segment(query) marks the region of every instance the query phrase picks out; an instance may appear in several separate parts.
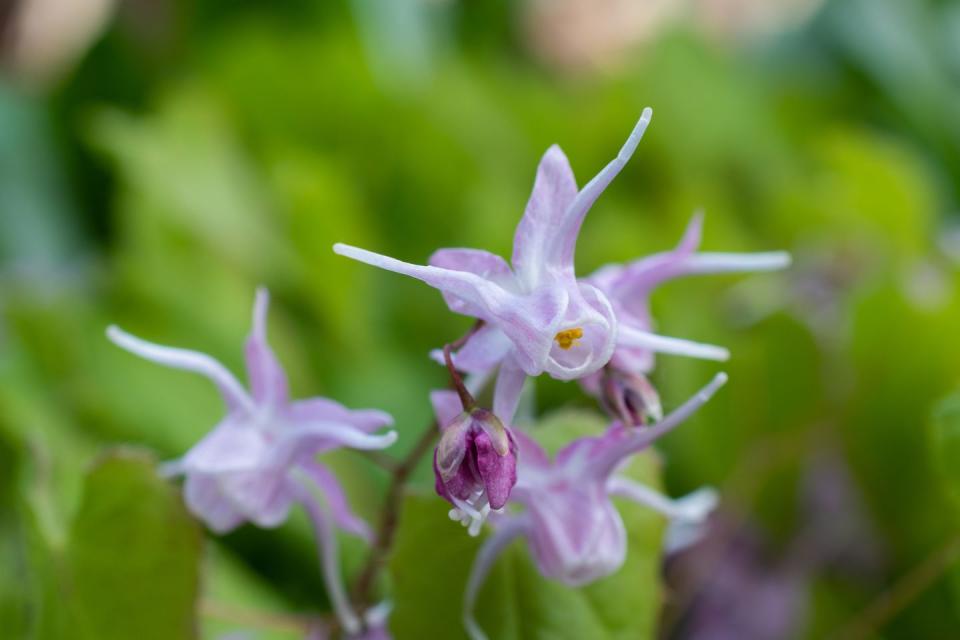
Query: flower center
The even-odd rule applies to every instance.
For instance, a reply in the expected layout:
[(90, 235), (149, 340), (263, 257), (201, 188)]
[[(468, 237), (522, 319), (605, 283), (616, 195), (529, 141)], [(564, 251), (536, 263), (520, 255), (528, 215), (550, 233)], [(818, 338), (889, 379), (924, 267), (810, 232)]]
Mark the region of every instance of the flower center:
[(559, 332), (555, 335), (554, 339), (562, 350), (568, 350), (573, 347), (579, 345), (579, 341), (583, 336), (583, 329), (579, 327), (568, 329)]

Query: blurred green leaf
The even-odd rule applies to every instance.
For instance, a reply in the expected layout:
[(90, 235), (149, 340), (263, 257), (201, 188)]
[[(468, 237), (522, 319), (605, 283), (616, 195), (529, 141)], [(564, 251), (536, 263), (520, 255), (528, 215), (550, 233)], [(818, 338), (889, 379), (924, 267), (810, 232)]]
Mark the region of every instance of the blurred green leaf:
[[(476, 609), (478, 621), (491, 638), (510, 640), (524, 638), (619, 639), (652, 637), (660, 605), (659, 568), (663, 523), (661, 517), (633, 503), (617, 502), (628, 532), (629, 548), (625, 565), (615, 574), (578, 590), (541, 577), (522, 542), (512, 544), (500, 557), (482, 589)], [(395, 607), (390, 626), (398, 640), (418, 638), (464, 638), (461, 614), (463, 591), (473, 559), (482, 541), (468, 536), (446, 517), (447, 505), (436, 497), (410, 496), (404, 504), (395, 552), (390, 561)], [(600, 434), (606, 422), (595, 414), (574, 411), (554, 413), (533, 432), (549, 451), (579, 435)], [(624, 473), (656, 487), (660, 469), (655, 455), (649, 452), (636, 456)]]
[(71, 592), (76, 601), (78, 627), (89, 638), (127, 640), (132, 638), (166, 640), (197, 638), (195, 615), (199, 584), (199, 566), (202, 544), (202, 531), (182, 504), (178, 490), (157, 475), (153, 462), (142, 454), (120, 451), (104, 457), (87, 476), (81, 507), (71, 527), (66, 553), (71, 570)]
[(30, 551), (31, 580), (37, 605), (33, 612), (35, 638), (50, 638), (172, 640), (197, 638), (196, 615), (202, 535), (200, 527), (185, 510), (177, 490), (157, 475), (152, 460), (144, 454), (120, 449), (102, 457), (86, 477), (80, 507), (64, 539), (45, 522), (45, 495), (41, 486), (28, 493), (24, 513)]
[(960, 507), (960, 392), (955, 392), (943, 400), (934, 408), (932, 423), (932, 439), (935, 457), (948, 491)]

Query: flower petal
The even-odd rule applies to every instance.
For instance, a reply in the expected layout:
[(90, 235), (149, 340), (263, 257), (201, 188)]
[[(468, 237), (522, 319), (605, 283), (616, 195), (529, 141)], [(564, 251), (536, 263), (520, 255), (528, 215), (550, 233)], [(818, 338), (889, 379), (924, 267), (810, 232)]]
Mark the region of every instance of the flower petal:
[(184, 349), (163, 346), (148, 342), (130, 334), (112, 324), (106, 331), (108, 339), (118, 346), (145, 359), (170, 367), (196, 372), (210, 379), (218, 388), (229, 410), (252, 410), (253, 402), (235, 377), (220, 363), (206, 354)]
[(184, 500), (190, 512), (200, 519), (213, 531), (219, 534), (225, 533), (239, 526), (245, 519), (241, 513), (235, 509), (220, 487), (217, 476), (203, 473), (193, 473), (186, 476), (184, 484)]
[(529, 539), (530, 549), (540, 571), (546, 577), (558, 580), (569, 586), (580, 586), (611, 574), (623, 565), (627, 547), (625, 527), (619, 513), (606, 495), (603, 485), (585, 478), (569, 478), (562, 485), (555, 482), (550, 488), (540, 490), (534, 498), (525, 502), (526, 513), (531, 522)]
[(377, 267), (414, 277), (442, 291), (453, 295), (470, 304), (470, 308), (478, 312), (478, 317), (500, 328), (514, 345), (521, 367), (531, 375), (542, 373), (558, 324), (562, 321), (569, 300), (567, 291), (560, 287), (545, 287), (521, 296), (506, 290), (500, 286), (470, 272), (415, 265), (346, 245), (336, 244), (333, 249), (337, 253)]
[(509, 447), (509, 452), (505, 455), (501, 455), (496, 451), (489, 435), (485, 431), (477, 434), (475, 441), (477, 456), (477, 467), (485, 488), (490, 507), (494, 509), (500, 509), (505, 505), (517, 480), (517, 470), (516, 444), (511, 440)]
[(253, 327), (245, 346), (245, 355), (247, 372), (253, 397), (258, 404), (275, 407), (286, 403), (288, 398), (288, 384), (286, 375), (266, 339), (266, 318), (269, 302), (268, 290), (262, 287), (257, 290), (253, 312)]
[(557, 455), (556, 465), (566, 467), (565, 473), (570, 477), (607, 478), (623, 460), (637, 452), (644, 449), (657, 439), (680, 425), (705, 404), (727, 380), (726, 373), (719, 373), (710, 382), (678, 408), (655, 425), (643, 428), (625, 427), (617, 423), (612, 426), (602, 435), (597, 437), (581, 438), (564, 447)]
[(344, 587), (341, 572), (337, 540), (335, 532), (330, 524), (330, 515), (312, 495), (313, 488), (309, 486), (300, 486), (299, 499), (309, 516), (314, 529), (315, 538), (319, 552), (321, 569), (330, 603), (342, 628), (350, 635), (358, 633), (361, 628), (361, 623), (351, 606)]
[(487, 640), (487, 636), (478, 625), (473, 614), (475, 603), (481, 588), (495, 561), (502, 551), (515, 539), (523, 535), (529, 535), (529, 526), (527, 520), (521, 516), (505, 518), (494, 534), (486, 539), (475, 557), (464, 593), (463, 610), (464, 625), (471, 640)]
[(179, 466), (184, 473), (198, 472), (215, 474), (253, 470), (262, 467), (267, 459), (270, 446), (263, 431), (249, 421), (236, 419), (228, 416), (215, 427), (184, 455)]
[(311, 421), (294, 423), (279, 434), (273, 445), (270, 455), (270, 467), (284, 467), (311, 456), (317, 453), (341, 447), (346, 447), (363, 450), (379, 450), (391, 446), (397, 439), (396, 430), (379, 435), (370, 434), (346, 424), (334, 422)]
[(522, 218), (515, 232), (512, 262), (519, 278), (531, 289), (539, 285), (542, 272), (550, 264), (557, 241), (557, 234), (563, 229), (564, 215), (577, 196), (577, 186), (572, 170), (564, 153), (557, 145), (553, 145), (545, 153), (538, 167), (533, 189)]
[(243, 514), (247, 520), (263, 528), (277, 527), (286, 520), (294, 498), (287, 468), (263, 468), (252, 471), (224, 473), (218, 476), (219, 484), (227, 498), (236, 510)]
[(613, 476), (608, 483), (607, 487), (609, 494), (623, 497), (658, 511), (671, 520), (664, 538), (665, 553), (669, 555), (695, 544), (704, 535), (709, 515), (717, 506), (719, 499), (716, 490), (710, 487), (704, 487), (684, 497), (674, 500), (640, 483), (621, 476)]
[[(509, 338), (496, 326), (486, 324), (470, 336), (460, 350), (452, 354), (452, 359), (458, 370), (470, 373), (486, 373), (498, 366), (510, 351), (513, 345)], [(445, 362), (442, 350), (436, 349), (431, 352), (431, 358), (443, 366)]]
[(508, 358), (501, 366), (497, 378), (494, 392), (493, 405), (493, 412), (507, 427), (513, 423), (522, 390), (528, 375), (522, 370), (512, 358)]
[(370, 433), (382, 428), (393, 424), (393, 418), (389, 414), (379, 410), (371, 409), (350, 409), (335, 401), (320, 396), (308, 399), (291, 402), (285, 406), (283, 413), (286, 418), (295, 422), (333, 422), (351, 426), (365, 432)]
[(367, 522), (353, 513), (339, 480), (326, 466), (318, 462), (312, 460), (298, 466), (317, 487), (325, 500), (334, 521), (339, 528), (355, 535), (369, 542), (373, 539), (372, 531)]
[[(549, 242), (538, 259), (549, 269), (554, 269), (572, 277), (573, 273), (573, 261), (577, 237), (586, 214), (600, 195), (626, 164), (636, 149), (652, 117), (652, 110), (645, 107), (638, 122), (616, 157), (579, 191), (573, 200), (563, 211), (558, 221), (555, 217), (554, 227), (549, 234)], [(525, 256), (524, 262), (531, 262)]]
[(614, 298), (623, 301), (630, 308), (632, 300), (645, 300), (653, 289), (668, 280), (693, 275), (774, 271), (785, 268), (791, 264), (790, 253), (781, 251), (750, 253), (698, 253), (702, 232), (703, 214), (698, 212), (691, 220), (679, 244), (675, 249), (646, 257), (619, 268), (603, 268), (588, 278)]
[[(504, 259), (499, 256), (483, 250), (462, 248), (440, 249), (433, 254), (428, 261), (430, 265), (441, 268), (472, 273), (486, 280), (494, 283), (508, 290), (512, 289), (513, 273)], [(444, 298), (451, 311), (478, 318), (483, 312), (469, 302), (447, 292), (443, 292)]]
[(498, 285), (471, 272), (437, 267), (416, 265), (347, 245), (338, 243), (333, 246), (335, 253), (376, 267), (418, 279), (442, 292), (452, 295), (486, 314), (491, 306), (498, 308), (510, 305), (511, 294)]
[(450, 390), (434, 390), (430, 392), (430, 400), (439, 429), (443, 429), (452, 423), (456, 418), (462, 414), (464, 410), (458, 394), (454, 391)]
[(655, 352), (671, 354), (716, 361), (727, 361), (731, 355), (726, 348), (678, 338), (669, 337), (635, 329), (625, 324), (619, 327), (618, 346), (644, 349)]

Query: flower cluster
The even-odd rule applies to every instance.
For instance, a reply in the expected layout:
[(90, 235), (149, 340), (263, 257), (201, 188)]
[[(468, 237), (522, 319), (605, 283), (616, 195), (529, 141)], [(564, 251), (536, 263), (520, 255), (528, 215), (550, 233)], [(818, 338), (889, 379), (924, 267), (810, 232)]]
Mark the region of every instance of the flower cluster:
[[(440, 249), (431, 256), (428, 265), (416, 265), (340, 243), (333, 247), (340, 255), (421, 280), (441, 292), (450, 311), (477, 319), (473, 329), (463, 338), (430, 354), (449, 369), (452, 386), (431, 394), (439, 434), (433, 457), (437, 494), (451, 503), (450, 516), (478, 536), (487, 522), (492, 530), (479, 551), (464, 596), (464, 623), (473, 639), (486, 637), (472, 617), (475, 599), (498, 553), (512, 540), (522, 537), (543, 576), (577, 587), (611, 574), (621, 567), (628, 549), (624, 523), (611, 498), (620, 497), (651, 507), (670, 521), (666, 543), (669, 549), (693, 542), (718, 499), (709, 487), (675, 501), (620, 473), (628, 459), (682, 423), (727, 381), (723, 373), (665, 418), (657, 392), (649, 379), (656, 352), (725, 361), (726, 349), (655, 333), (649, 302), (651, 292), (664, 282), (687, 275), (775, 270), (790, 263), (786, 253), (732, 254), (699, 252), (703, 216), (696, 214), (676, 249), (627, 263), (607, 266), (586, 277), (578, 277), (574, 265), (576, 240), (589, 209), (631, 158), (651, 120), (652, 110), (646, 109), (616, 157), (580, 189), (566, 157), (557, 145), (548, 149), (538, 167), (531, 197), (516, 231), (511, 261), (479, 249)], [(329, 399), (290, 400), (284, 372), (266, 341), (267, 292), (259, 290), (254, 307), (253, 328), (245, 347), (249, 392), (220, 364), (205, 354), (151, 344), (111, 326), (107, 334), (117, 345), (154, 362), (203, 374), (215, 383), (226, 402), (226, 416), (185, 456), (164, 466), (169, 475), (183, 476), (185, 501), (192, 512), (218, 534), (248, 522), (266, 528), (281, 524), (295, 504), (305, 509), (314, 526), (323, 574), (337, 620), (312, 629), (310, 637), (324, 637), (337, 628), (352, 638), (386, 638), (387, 603), (373, 607), (351, 602), (342, 583), (337, 552), (336, 529), (376, 543), (369, 566), (375, 574), (391, 537), (386, 530), (374, 537), (367, 525), (351, 511), (342, 486), (318, 457), (336, 448), (384, 449), (396, 441), (396, 432), (379, 432), (393, 422), (388, 414), (373, 410), (350, 410)], [(572, 440), (552, 460), (527, 432), (513, 427), (526, 379), (546, 374), (561, 381), (575, 381), (599, 400), (611, 418), (606, 431)], [(478, 405), (473, 394), (495, 377), (491, 408)], [(403, 483), (416, 458), (396, 466), (393, 481)], [(357, 584), (373, 581), (368, 573)]]
[[(675, 501), (616, 472), (623, 462), (684, 421), (727, 380), (723, 373), (664, 420), (658, 394), (648, 379), (656, 352), (722, 361), (729, 357), (727, 349), (654, 333), (649, 301), (651, 292), (663, 282), (688, 275), (777, 270), (790, 264), (785, 252), (739, 254), (699, 252), (703, 215), (695, 215), (676, 249), (620, 265), (607, 265), (588, 277), (578, 277), (574, 265), (576, 239), (589, 209), (633, 155), (653, 115), (647, 108), (615, 158), (580, 190), (566, 157), (557, 145), (548, 149), (538, 167), (532, 193), (516, 231), (510, 265), (499, 256), (477, 249), (440, 249), (432, 255), (427, 266), (415, 265), (343, 244), (334, 245), (337, 253), (386, 270), (413, 277), (441, 291), (449, 310), (478, 319), (478, 325), (452, 356), (449, 348), (432, 355), (451, 369), (457, 393), (439, 390), (431, 396), (442, 436), (434, 459), (438, 494), (452, 503), (451, 518), (464, 524), (476, 536), (488, 517), (495, 530), (480, 549), (465, 595), (465, 625), (473, 638), (486, 637), (473, 619), (473, 602), (498, 552), (514, 538), (524, 537), (542, 575), (577, 587), (612, 573), (622, 566), (626, 552), (625, 526), (609, 497), (621, 496), (659, 511), (671, 520), (667, 543), (673, 547), (691, 542), (717, 501), (716, 493), (707, 488)], [(558, 380), (576, 380), (602, 403), (614, 421), (604, 434), (574, 440), (551, 460), (527, 433), (507, 426), (513, 423), (525, 380), (545, 373)], [(459, 381), (458, 370), (481, 382), (496, 374), (492, 411), (475, 408), (470, 394)]]
[(317, 459), (318, 455), (343, 447), (372, 450), (385, 448), (396, 442), (396, 432), (375, 433), (394, 422), (388, 414), (375, 410), (352, 410), (321, 396), (292, 402), (288, 394), (287, 378), (266, 339), (267, 290), (258, 290), (253, 313), (253, 327), (245, 346), (245, 359), (250, 388), (249, 393), (224, 366), (206, 354), (148, 343), (112, 325), (106, 330), (110, 341), (139, 356), (163, 365), (200, 373), (217, 385), (226, 406), (226, 416), (182, 458), (164, 465), (167, 475), (183, 475), (186, 506), (214, 532), (225, 533), (248, 521), (262, 527), (276, 527), (285, 521), (292, 506), (299, 503), (306, 511), (314, 527), (325, 583), (340, 626), (349, 634), (358, 634), (365, 628), (350, 605), (341, 580), (335, 527), (370, 541), (370, 527), (352, 512), (342, 488), (332, 471)]

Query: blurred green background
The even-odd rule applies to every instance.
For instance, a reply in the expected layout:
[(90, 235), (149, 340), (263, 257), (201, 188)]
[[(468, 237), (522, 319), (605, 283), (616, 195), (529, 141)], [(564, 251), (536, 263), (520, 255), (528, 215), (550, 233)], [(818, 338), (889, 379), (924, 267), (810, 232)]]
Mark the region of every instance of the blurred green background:
[[(220, 399), (205, 380), (143, 362), (108, 344), (102, 331), (111, 321), (156, 342), (204, 350), (239, 372), (254, 288), (264, 283), (273, 294), (270, 333), (296, 396), (329, 395), (353, 407), (381, 407), (396, 416), (401, 454), (430, 419), (427, 391), (444, 384), (444, 373), (424, 356), (468, 327), (428, 286), (337, 258), (330, 246), (340, 240), (418, 263), (442, 246), (482, 247), (507, 256), (540, 154), (554, 141), (564, 147), (582, 184), (614, 155), (645, 105), (654, 107), (653, 123), (634, 158), (591, 211), (578, 244), (578, 272), (672, 247), (695, 208), (706, 210), (705, 249), (731, 251), (789, 249), (795, 266), (786, 274), (691, 279), (665, 286), (652, 301), (661, 332), (730, 347), (730, 384), (698, 417), (660, 444), (663, 485), (674, 496), (708, 483), (721, 488), (725, 517), (763, 538), (750, 572), (776, 584), (789, 564), (796, 609), (782, 629), (738, 637), (960, 637), (960, 569), (956, 567), (960, 474), (960, 341), (960, 3), (944, 0), (701, 0), (347, 1), (105, 0), (19, 0), (0, 12), (5, 73), (0, 85), (0, 567), (0, 636), (15, 638), (84, 637), (71, 612), (92, 627), (105, 615), (115, 638), (213, 637), (246, 628), (259, 637), (297, 637), (253, 612), (322, 612), (326, 607), (306, 521), (298, 516), (278, 531), (242, 530), (202, 546), (197, 528), (185, 520), (172, 489), (152, 479), (142, 453), (120, 455), (88, 472), (102, 450), (120, 443), (142, 447), (161, 460), (184, 453), (221, 415)], [(681, 622), (695, 617), (696, 579), (661, 590), (654, 562), (620, 587), (643, 595), (645, 635), (703, 638)], [(83, 540), (97, 537), (97, 499), (113, 474), (118, 486), (144, 486), (126, 498), (135, 512), (106, 510), (104, 532), (129, 518), (139, 529), (117, 533), (115, 567), (84, 580)], [(718, 365), (662, 356), (654, 378), (669, 410), (706, 381)], [(335, 461), (361, 513), (374, 519), (386, 478), (363, 458), (338, 453)], [(575, 386), (544, 380), (537, 385), (540, 409), (593, 405)], [(825, 496), (808, 505), (811, 462), (826, 453), (843, 469), (844, 488), (825, 480)], [(843, 550), (816, 561), (793, 552), (813, 527)], [(397, 638), (429, 637), (415, 610), (407, 597), (395, 613)], [(460, 536), (438, 501), (410, 507), (437, 517), (437, 536)], [(400, 568), (418, 571), (418, 535), (401, 532)], [(541, 630), (534, 619), (498, 637), (587, 637)], [(154, 545), (182, 549), (175, 562), (142, 563)], [(868, 565), (848, 572), (847, 551), (872, 548)], [(345, 539), (348, 575), (362, 560), (362, 545)], [(444, 613), (448, 638), (462, 637), (455, 610)], [(447, 569), (462, 584), (470, 557)], [(636, 637), (636, 628), (622, 626), (609, 637)], [(429, 496), (428, 468), (417, 479)], [(893, 606), (877, 599), (892, 586)]]

